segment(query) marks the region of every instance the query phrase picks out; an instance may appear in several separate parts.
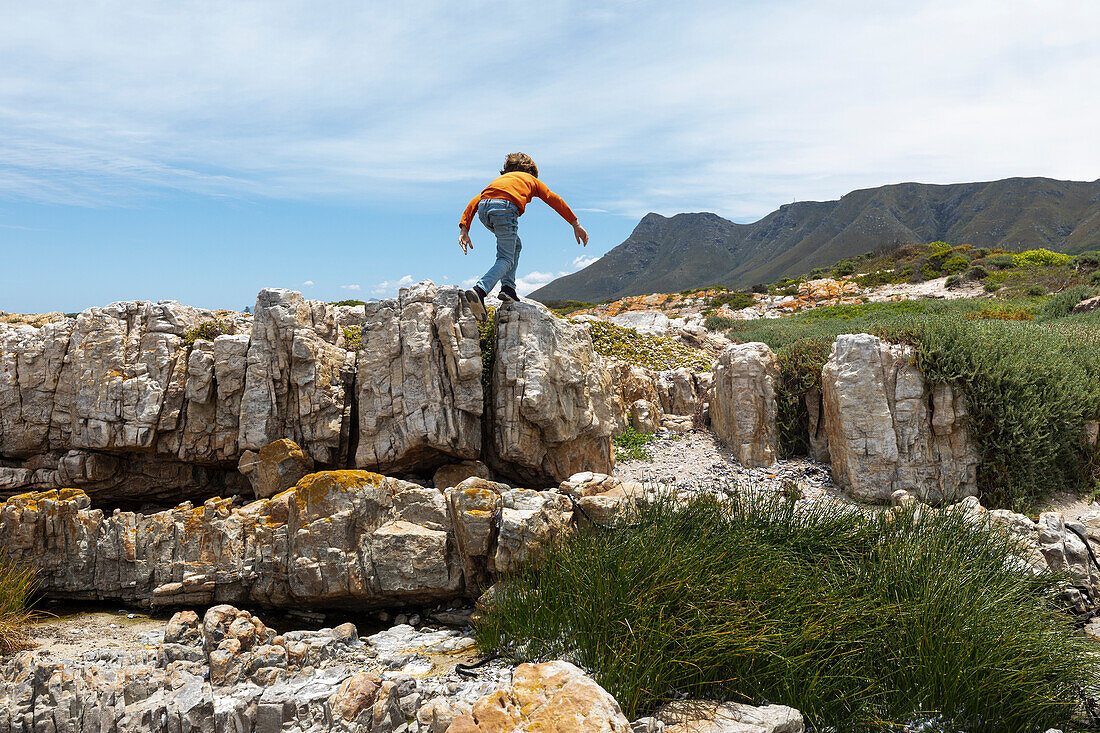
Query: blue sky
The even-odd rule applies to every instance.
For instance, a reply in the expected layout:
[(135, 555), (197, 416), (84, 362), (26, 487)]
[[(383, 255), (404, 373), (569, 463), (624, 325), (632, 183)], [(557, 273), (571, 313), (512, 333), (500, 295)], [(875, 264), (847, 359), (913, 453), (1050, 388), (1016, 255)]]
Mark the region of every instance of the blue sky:
[(402, 281), (463, 282), (488, 268), (493, 247), (489, 233), (475, 226), (473, 254), (464, 258), (457, 244), (457, 219), (465, 203), (493, 176), (508, 151), (525, 150), (539, 163), (543, 179), (573, 206), (593, 237), (587, 250), (574, 244), (569, 227), (537, 200), (522, 218), (521, 286), (527, 291), (608, 251), (623, 240), (645, 212), (709, 211), (748, 222), (791, 200), (831, 199), (857, 188), (911, 180), (940, 183), (1036, 175), (1082, 180), (1100, 177), (1100, 43), (1100, 4), (1091, 0), (716, 2), (365, 3), (361, 2), (54, 2), (4, 3), (0, 26), (0, 311), (70, 311), (123, 299), (175, 299), (198, 306), (244, 308), (263, 286), (293, 287), (322, 300), (391, 296)]

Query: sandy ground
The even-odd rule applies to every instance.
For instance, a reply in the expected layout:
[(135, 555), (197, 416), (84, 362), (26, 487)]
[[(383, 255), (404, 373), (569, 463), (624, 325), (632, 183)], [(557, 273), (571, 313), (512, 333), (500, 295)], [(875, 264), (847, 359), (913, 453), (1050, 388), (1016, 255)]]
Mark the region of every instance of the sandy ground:
[(134, 650), (145, 648), (155, 648), (168, 618), (153, 618), (144, 613), (131, 610), (110, 611), (81, 609), (77, 606), (55, 608), (49, 616), (51, 606), (47, 604), (43, 607), (47, 613), (32, 627), (31, 643), (36, 651), (59, 660), (77, 658), (87, 652), (105, 649)]
[(986, 297), (981, 283), (967, 280), (962, 282), (957, 288), (947, 289), (945, 284), (948, 277), (942, 277), (918, 283), (905, 283), (880, 286), (871, 289), (870, 296), (872, 300), (881, 300), (896, 296), (901, 296), (907, 299), (933, 298), (942, 299), (956, 299)]

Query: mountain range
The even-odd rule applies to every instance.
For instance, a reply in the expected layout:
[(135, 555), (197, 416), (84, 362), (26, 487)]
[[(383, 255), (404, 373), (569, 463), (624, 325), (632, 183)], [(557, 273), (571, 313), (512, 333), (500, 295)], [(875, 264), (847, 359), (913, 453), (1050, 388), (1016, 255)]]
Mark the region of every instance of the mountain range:
[(645, 215), (627, 239), (587, 268), (552, 281), (529, 296), (543, 302), (570, 300), (596, 302), (647, 293), (668, 292), (713, 285), (739, 288), (805, 273), (857, 254), (914, 243), (938, 241), (1017, 251), (1042, 248), (1071, 253), (1100, 249), (1100, 181), (1078, 182), (1036, 177), (944, 185), (904, 183), (854, 191), (835, 201), (788, 203), (756, 222), (741, 225), (711, 213), (685, 213), (667, 217), (652, 213)]

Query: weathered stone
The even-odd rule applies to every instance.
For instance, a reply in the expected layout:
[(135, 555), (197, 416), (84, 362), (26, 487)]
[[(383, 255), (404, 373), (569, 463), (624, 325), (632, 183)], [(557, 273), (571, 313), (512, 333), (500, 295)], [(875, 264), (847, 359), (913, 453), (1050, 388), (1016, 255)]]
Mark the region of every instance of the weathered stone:
[(447, 499), (459, 549), (463, 559), (466, 585), (473, 592), (489, 586), (488, 560), (496, 540), (496, 534), (499, 523), (499, 514), (502, 506), (500, 494), (508, 489), (507, 485), (497, 484), (478, 478), (471, 478), (462, 482), (456, 487), (447, 490)]
[(654, 716), (665, 725), (665, 733), (803, 733), (805, 726), (801, 713), (793, 708), (781, 705), (768, 705), (757, 707), (741, 704), (702, 700), (683, 700), (670, 703), (662, 707)]
[(246, 450), (240, 459), (238, 467), (240, 471), (249, 481), (257, 498), (267, 498), (293, 487), (299, 480), (313, 471), (314, 462), (298, 445), (289, 439), (284, 438), (272, 442), (260, 449), (259, 454)]
[(645, 400), (638, 400), (630, 405), (630, 424), (636, 432), (643, 433), (655, 433), (659, 429), (661, 420), (659, 411), (655, 405)]
[(736, 458), (743, 464), (750, 467), (770, 465), (776, 461), (778, 446), (778, 432), (776, 424), (775, 382), (779, 373), (775, 356), (765, 343), (730, 344), (719, 358), (714, 369), (710, 400), (710, 414), (711, 424), (717, 437), (731, 448)]
[(457, 717), (447, 730), (451, 733), (500, 733), (519, 730), (548, 730), (581, 733), (629, 733), (629, 724), (615, 699), (574, 665), (563, 661), (538, 664), (521, 664), (514, 673), (512, 686), (487, 695), (475, 703), (470, 714)]
[(1100, 296), (1096, 296), (1084, 300), (1076, 304), (1072, 309), (1072, 313), (1076, 314), (1085, 313), (1100, 309)]
[(478, 324), (455, 286), (438, 288), (429, 282), (424, 282), (400, 291), (399, 297), (367, 304), (358, 369), (359, 433), (355, 461), (357, 466), (390, 472), (431, 469), (459, 460), (479, 458), (481, 450), (483, 399)]
[(938, 504), (977, 494), (976, 478), (977, 452), (969, 436), (965, 399), (944, 383), (927, 387), (922, 374), (911, 362), (911, 350), (909, 346), (886, 344), (873, 335), (839, 335), (822, 373), (824, 422), (835, 481), (855, 497), (870, 502), (885, 502), (896, 489), (903, 488), (922, 500)]
[(660, 372), (658, 376), (662, 400), (661, 405), (666, 414), (689, 416), (693, 414), (699, 401), (694, 373), (685, 367)]
[(525, 302), (505, 304), (497, 312), (491, 398), (489, 464), (495, 473), (534, 486), (554, 485), (580, 470), (611, 471), (614, 462), (610, 438), (614, 427), (611, 377), (594, 352), (587, 328), (557, 318), (541, 305)]
[(599, 526), (609, 526), (620, 520), (626, 519), (657, 498), (656, 491), (646, 489), (642, 484), (631, 481), (622, 481), (612, 476), (588, 472), (582, 472), (574, 475), (560, 485), (559, 490), (575, 501), (580, 514), (573, 519), (582, 527), (587, 523), (593, 523)]
[(474, 477), (487, 480), (491, 477), (488, 467), (480, 461), (471, 460), (458, 463), (445, 465), (438, 468), (433, 476), (433, 486), (438, 489), (444, 489), (457, 486), (467, 479)]
[(550, 491), (540, 492), (523, 489), (513, 489), (502, 493), (501, 499), (502, 507), (496, 547), (490, 567), (495, 573), (508, 573), (538, 553), (539, 549), (556, 537), (562, 536), (568, 531), (572, 513), (571, 504), (567, 496)]
[(828, 434), (824, 426), (822, 392), (817, 389), (811, 389), (803, 397), (808, 416), (808, 423), (809, 455), (813, 460), (823, 463), (828, 463), (830, 459), (829, 450)]

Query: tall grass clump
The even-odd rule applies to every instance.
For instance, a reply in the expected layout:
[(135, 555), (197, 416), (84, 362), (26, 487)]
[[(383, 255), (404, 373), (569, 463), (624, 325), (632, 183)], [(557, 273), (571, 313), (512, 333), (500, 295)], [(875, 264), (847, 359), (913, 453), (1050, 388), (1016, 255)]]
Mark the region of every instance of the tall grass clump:
[(479, 647), (520, 660), (572, 659), (616, 697), (630, 720), (679, 695), (759, 704), (776, 703), (797, 707), (817, 730), (873, 730), (922, 721), (939, 720), (947, 731), (1040, 731), (1072, 719), (1079, 701), (1077, 691), (1100, 680), (1098, 656), (1052, 600), (1064, 582), (1061, 576), (1028, 572), (1016, 541), (957, 512), (917, 511), (871, 515), (833, 505), (798, 503), (780, 498), (736, 497), (720, 500), (708, 496), (681, 506), (658, 502), (615, 528), (564, 539), (500, 585), (474, 628)]
[(0, 654), (11, 652), (25, 647), (28, 640), (28, 625), (35, 615), (30, 607), (36, 584), (33, 571), (27, 567), (20, 567), (11, 562), (4, 549), (0, 547)]

